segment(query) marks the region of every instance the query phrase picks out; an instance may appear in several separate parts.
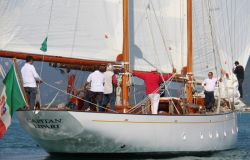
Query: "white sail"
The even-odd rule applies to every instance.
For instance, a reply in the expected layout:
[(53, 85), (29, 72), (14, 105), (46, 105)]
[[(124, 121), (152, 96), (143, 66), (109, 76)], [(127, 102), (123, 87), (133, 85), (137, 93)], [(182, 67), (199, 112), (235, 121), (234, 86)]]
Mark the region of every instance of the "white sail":
[(228, 73), (232, 74), (232, 69), (234, 66), (234, 62), (237, 60), (245, 67), (249, 58), (250, 48), (250, 32), (249, 28), (250, 24), (249, 17), (250, 19), (250, 10), (249, 12), (250, 1), (246, 0), (242, 1), (234, 0), (194, 0), (193, 3), (193, 53), (194, 75), (201, 77), (207, 77), (207, 73), (212, 70), (218, 77), (220, 74), (220, 69), (223, 68)]
[(156, 0), (158, 1), (150, 0), (137, 0), (133, 1), (130, 1), (130, 11), (129, 9), (130, 17), (130, 59), (131, 67), (135, 70), (145, 71), (149, 71), (153, 68), (157, 68), (163, 72), (172, 72), (172, 68), (175, 67), (179, 72), (186, 63), (187, 34), (186, 25), (187, 20), (186, 15), (186, 0)]
[[(122, 53), (123, 29), (122, 0), (44, 0), (40, 1), (34, 0), (26, 0), (12, 1), (0, 0), (0, 50), (22, 52), (43, 55), (47, 55), (83, 59), (92, 60), (115, 61), (118, 54)], [(41, 44), (47, 35), (48, 39), (47, 45), (48, 47), (46, 54), (40, 51)]]

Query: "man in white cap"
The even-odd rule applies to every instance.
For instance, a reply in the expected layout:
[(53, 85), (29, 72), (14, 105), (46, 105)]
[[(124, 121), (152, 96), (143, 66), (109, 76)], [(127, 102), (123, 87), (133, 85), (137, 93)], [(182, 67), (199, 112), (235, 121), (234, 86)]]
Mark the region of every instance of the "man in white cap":
[(112, 64), (108, 64), (104, 73), (104, 93), (102, 101), (102, 108), (100, 108), (101, 113), (102, 112), (105, 111), (106, 108), (108, 103), (110, 103), (111, 110), (113, 111), (117, 110), (115, 108), (115, 99), (116, 101), (115, 89), (117, 85), (117, 80), (115, 74), (114, 76), (113, 66)]

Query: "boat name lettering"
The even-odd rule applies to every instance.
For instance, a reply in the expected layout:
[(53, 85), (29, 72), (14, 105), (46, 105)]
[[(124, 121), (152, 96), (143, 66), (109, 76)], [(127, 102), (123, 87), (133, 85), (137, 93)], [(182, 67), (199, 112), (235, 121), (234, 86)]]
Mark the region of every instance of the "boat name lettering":
[(40, 124), (51, 124), (54, 123), (52, 124), (62, 123), (62, 119), (28, 119), (28, 121), (33, 123)]
[(32, 123), (33, 124), (35, 128), (42, 128), (55, 129), (60, 128), (60, 124), (62, 123), (62, 119), (27, 119), (27, 121)]
[(53, 129), (60, 128), (60, 125), (59, 124), (55, 125), (47, 125), (41, 124), (43, 125), (38, 124), (37, 126), (37, 124), (33, 124), (35, 128), (44, 128)]

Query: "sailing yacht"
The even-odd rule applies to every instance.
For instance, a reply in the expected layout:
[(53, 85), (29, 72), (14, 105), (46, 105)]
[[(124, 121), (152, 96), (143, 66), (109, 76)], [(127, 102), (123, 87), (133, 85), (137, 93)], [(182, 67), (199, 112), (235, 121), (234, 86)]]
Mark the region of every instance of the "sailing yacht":
[[(249, 57), (249, 20), (244, 18), (250, 16), (248, 9), (250, 5), (249, 1), (240, 2), (233, 0), (224, 1), (220, 0), (112, 0), (46, 0), (40, 1), (31, 0), (27, 1), (0, 1), (0, 57), (24, 59), (28, 55), (32, 55), (34, 59), (43, 63), (49, 62), (60, 66), (84, 68), (84, 70), (90, 70), (95, 66), (111, 63), (121, 68), (120, 79), (121, 101), (117, 102), (117, 111), (100, 113), (101, 112), (66, 109), (59, 107), (67, 103), (54, 104), (53, 100), (48, 105), (42, 104), (40, 110), (17, 110), (17, 116), (23, 129), (42, 147), (49, 153), (156, 153), (179, 152), (202, 152), (226, 150), (235, 147), (238, 131), (236, 106), (242, 103), (237, 96), (237, 82), (233, 81), (232, 67), (234, 60), (238, 60), (245, 66)], [(126, 84), (130, 79), (129, 71), (133, 70), (147, 72), (156, 67), (162, 74), (171, 72), (173, 67), (177, 70), (177, 74), (164, 84), (167, 92), (167, 97), (163, 97), (159, 104), (162, 112), (156, 115), (151, 113), (147, 105), (147, 98), (134, 105), (130, 103), (131, 94), (129, 97), (130, 86)], [(209, 113), (204, 110), (204, 94), (197, 91), (199, 80), (203, 80), (208, 72), (212, 71), (218, 76), (222, 67), (232, 78), (232, 82), (217, 86), (215, 111)], [(180, 94), (174, 95), (169, 92), (169, 87), (172, 83), (179, 84), (181, 88)], [(45, 38), (47, 50), (40, 51), (41, 43)], [(53, 89), (58, 89), (46, 81), (46, 77), (42, 77), (45, 84)], [(68, 94), (59, 88), (58, 92)]]

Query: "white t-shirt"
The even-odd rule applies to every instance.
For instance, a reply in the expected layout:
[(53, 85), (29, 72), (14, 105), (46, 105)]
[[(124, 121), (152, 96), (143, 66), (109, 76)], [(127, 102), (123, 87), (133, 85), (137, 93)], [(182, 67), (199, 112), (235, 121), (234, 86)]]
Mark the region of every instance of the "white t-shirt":
[(202, 84), (203, 85), (205, 90), (211, 92), (209, 91), (214, 91), (215, 89), (216, 84), (217, 80), (217, 78), (214, 78), (210, 79), (208, 78), (204, 80)]
[(88, 76), (87, 81), (88, 82), (89, 82), (91, 86), (90, 91), (95, 92), (104, 92), (104, 85), (103, 87), (104, 81), (104, 74), (97, 70), (95, 71)]
[(111, 71), (108, 71), (104, 72), (104, 94), (111, 94), (113, 91), (112, 76), (115, 74)]
[(41, 79), (36, 71), (34, 66), (28, 63), (24, 63), (26, 64), (22, 67), (21, 71), (23, 82), (23, 86), (26, 87), (37, 87), (36, 80), (38, 81), (41, 80)]

